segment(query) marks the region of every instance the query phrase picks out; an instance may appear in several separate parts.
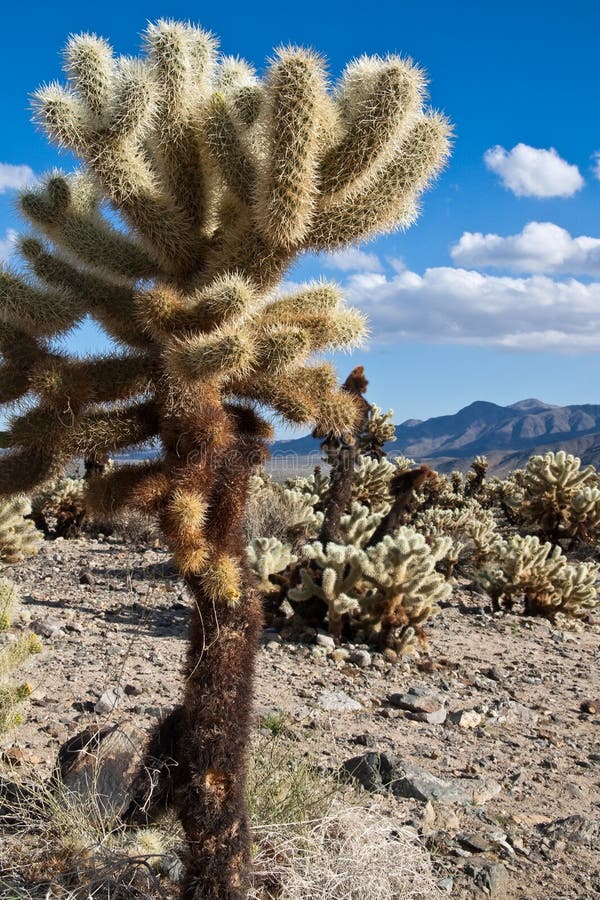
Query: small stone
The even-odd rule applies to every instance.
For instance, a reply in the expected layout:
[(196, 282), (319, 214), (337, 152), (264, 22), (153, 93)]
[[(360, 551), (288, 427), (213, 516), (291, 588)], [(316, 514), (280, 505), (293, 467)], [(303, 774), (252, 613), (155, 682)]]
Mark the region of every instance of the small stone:
[(461, 845), (467, 849), (476, 853), (484, 853), (490, 848), (490, 842), (479, 835), (468, 833), (465, 833), (457, 835), (457, 839)]
[(437, 884), (438, 888), (448, 894), (452, 894), (454, 883), (452, 877), (446, 877), (438, 880)]
[(391, 704), (407, 711), (417, 720), (433, 724), (442, 724), (446, 719), (447, 713), (442, 702), (427, 687), (413, 686), (406, 694), (395, 693), (391, 694), (388, 699)]
[(281, 642), (279, 641), (269, 640), (265, 645), (265, 649), (272, 651), (280, 649), (280, 646)]
[(124, 687), (124, 693), (128, 696), (138, 696), (143, 693), (143, 689), (139, 686), (131, 684), (126, 684)]
[(333, 692), (329, 691), (321, 692), (321, 694), (316, 704), (325, 711), (342, 712), (355, 711), (362, 709), (362, 705), (342, 691)]
[(481, 723), (482, 719), (481, 715), (472, 709), (470, 710), (460, 710), (449, 713), (449, 720), (454, 724), (461, 728), (468, 729), (474, 729)]
[(371, 654), (365, 650), (353, 650), (350, 654), (349, 661), (360, 668), (367, 668), (371, 666), (372, 660)]
[(117, 706), (122, 698), (122, 694), (120, 689), (115, 690), (111, 688), (104, 692), (94, 706), (94, 712), (98, 715), (106, 715), (112, 712)]
[(53, 639), (65, 637), (65, 633), (62, 629), (62, 623), (51, 617), (46, 617), (43, 619), (36, 618), (32, 620), (31, 627), (34, 632), (43, 637)]
[(315, 645), (323, 648), (329, 651), (334, 651), (336, 646), (332, 636), (324, 633), (318, 633), (315, 638)]
[(82, 585), (95, 586), (96, 582), (95, 578), (91, 572), (86, 569), (81, 569), (79, 576), (79, 583)]

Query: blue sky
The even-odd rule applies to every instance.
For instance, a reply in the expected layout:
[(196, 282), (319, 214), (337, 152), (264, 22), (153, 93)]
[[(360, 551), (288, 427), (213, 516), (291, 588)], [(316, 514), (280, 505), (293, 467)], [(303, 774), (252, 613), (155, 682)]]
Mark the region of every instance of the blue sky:
[[(533, 395), (557, 404), (600, 402), (595, 386), (600, 383), (600, 164), (593, 156), (600, 148), (600, 61), (596, 43), (600, 32), (600, 4), (578, 0), (569, 3), (507, 0), (502, 4), (430, 0), (427, 4), (388, 2), (353, 7), (347, 3), (304, 0), (296, 6), (270, 2), (199, 5), (183, 2), (106, 2), (99, 4), (64, 3), (11, 5), (4, 15), (2, 138), (0, 164), (0, 253), (9, 254), (11, 230), (19, 228), (11, 185), (22, 180), (25, 165), (38, 174), (57, 165), (71, 167), (71, 161), (58, 155), (29, 121), (28, 94), (41, 83), (60, 77), (60, 52), (70, 32), (91, 31), (107, 37), (119, 53), (136, 54), (145, 21), (167, 16), (195, 21), (220, 36), (222, 51), (243, 56), (260, 68), (274, 46), (286, 42), (313, 46), (327, 57), (334, 79), (348, 60), (362, 53), (400, 52), (413, 57), (429, 72), (432, 105), (445, 111), (457, 130), (452, 160), (436, 187), (424, 197), (422, 218), (405, 234), (387, 235), (356, 252), (327, 259), (303, 258), (288, 276), (293, 282), (322, 273), (345, 284), (349, 299), (370, 314), (373, 335), (367, 348), (337, 359), (342, 374), (359, 361), (365, 364), (371, 383), (369, 399), (395, 411), (396, 420), (449, 413), (479, 398), (505, 404)], [(100, 336), (87, 326), (71, 340), (74, 350), (98, 349)]]

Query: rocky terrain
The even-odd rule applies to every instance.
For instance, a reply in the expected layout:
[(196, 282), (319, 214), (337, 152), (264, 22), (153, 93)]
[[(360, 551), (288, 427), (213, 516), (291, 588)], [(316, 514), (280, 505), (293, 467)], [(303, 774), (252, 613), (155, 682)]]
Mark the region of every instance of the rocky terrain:
[[(300, 757), (312, 759), (321, 771), (338, 775), (342, 767), (363, 788), (362, 802), (384, 805), (393, 821), (416, 829), (432, 857), (440, 890), (455, 898), (543, 898), (547, 900), (585, 900), (600, 896), (600, 661), (600, 618), (577, 626), (490, 612), (487, 599), (458, 586), (450, 601), (428, 628), (430, 652), (398, 662), (364, 647), (334, 647), (329, 635), (264, 632), (256, 688), (257, 729), (281, 733)], [(165, 552), (159, 547), (86, 537), (78, 540), (46, 542), (38, 556), (11, 570), (22, 592), (26, 618), (44, 639), (45, 651), (29, 663), (26, 673), (34, 689), (23, 726), (2, 741), (4, 761), (50, 769), (60, 743), (88, 725), (129, 719), (149, 728), (176, 700), (180, 689), (179, 672), (185, 645), (187, 602)]]

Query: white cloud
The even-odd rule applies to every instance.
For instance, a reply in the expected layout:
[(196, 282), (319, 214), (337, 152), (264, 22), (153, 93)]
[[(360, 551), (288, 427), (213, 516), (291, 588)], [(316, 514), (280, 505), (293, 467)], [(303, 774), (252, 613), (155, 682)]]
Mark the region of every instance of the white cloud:
[(600, 150), (595, 152), (592, 156), (593, 162), (593, 173), (596, 179), (600, 180)]
[(6, 163), (0, 163), (0, 193), (23, 188), (30, 184), (36, 177), (32, 169), (26, 165), (14, 165)]
[(367, 253), (357, 248), (349, 247), (324, 256), (324, 263), (327, 267), (343, 271), (353, 271), (364, 270), (377, 272), (382, 270), (382, 265), (380, 260), (376, 254), (372, 253)]
[(577, 166), (570, 164), (560, 157), (555, 148), (545, 149), (535, 148), (520, 142), (510, 152), (500, 146), (488, 149), (484, 155), (485, 164), (492, 171), (499, 175), (504, 186), (510, 190), (517, 196), (523, 196), (544, 198), (551, 197), (571, 197), (585, 184)]
[(0, 262), (7, 262), (12, 254), (14, 249), (17, 237), (17, 232), (11, 229), (6, 232), (5, 238), (0, 240)]
[(492, 276), (461, 268), (439, 267), (427, 269), (423, 275), (407, 270), (389, 277), (375, 273), (362, 273), (350, 276), (345, 291), (348, 301), (362, 309), (368, 315), (374, 341), (390, 343), (410, 341), (497, 347), (528, 351), (551, 350), (566, 352), (600, 351), (600, 283), (585, 284), (577, 280), (559, 281), (539, 275), (524, 278)]
[(453, 261), (461, 266), (503, 268), (519, 272), (600, 276), (600, 239), (586, 236), (573, 237), (567, 230), (549, 222), (529, 222), (519, 234), (503, 237), (493, 233), (488, 234), (465, 232), (450, 251)]

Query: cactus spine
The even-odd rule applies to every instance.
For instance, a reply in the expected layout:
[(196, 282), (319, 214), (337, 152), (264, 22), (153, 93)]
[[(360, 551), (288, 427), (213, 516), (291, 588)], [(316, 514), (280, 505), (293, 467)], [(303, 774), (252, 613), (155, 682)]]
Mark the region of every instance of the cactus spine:
[[(75, 176), (55, 173), (21, 197), (21, 209), (38, 234), (21, 242), (22, 253), (35, 273), (36, 282), (7, 271), (0, 275), (2, 302), (3, 399), (10, 402), (30, 393), (38, 403), (11, 420), (10, 452), (0, 460), (0, 494), (26, 493), (59, 475), (72, 456), (106, 454), (159, 438), (161, 460), (90, 478), (87, 502), (104, 512), (130, 506), (156, 515), (194, 600), (178, 756), (186, 781), (177, 803), (188, 840), (185, 898), (238, 900), (247, 894), (251, 846), (244, 797), (245, 750), (249, 731), (253, 664), (261, 618), (259, 598), (248, 584), (242, 530), (249, 474), (264, 454), (271, 428), (254, 410), (259, 404), (293, 423), (318, 422), (324, 434), (344, 435), (354, 430), (360, 411), (354, 394), (338, 390), (331, 367), (310, 362), (315, 352), (354, 345), (364, 333), (363, 316), (342, 306), (336, 285), (313, 284), (274, 300), (273, 291), (298, 252), (336, 247), (411, 223), (421, 194), (441, 167), (448, 153), (448, 123), (424, 106), (423, 75), (413, 64), (396, 57), (360, 61), (348, 67), (335, 91), (330, 91), (321, 58), (296, 47), (279, 50), (261, 81), (246, 64), (219, 57), (213, 36), (190, 25), (163, 20), (149, 27), (140, 59), (116, 58), (105, 41), (87, 34), (70, 39), (65, 55), (68, 84), (43, 87), (35, 96), (36, 116), (54, 142), (77, 154), (83, 167)], [(111, 356), (76, 359), (55, 349), (50, 339), (67, 332), (88, 313), (125, 349)], [(115, 228), (102, 211), (106, 201), (119, 211), (127, 229)]]

